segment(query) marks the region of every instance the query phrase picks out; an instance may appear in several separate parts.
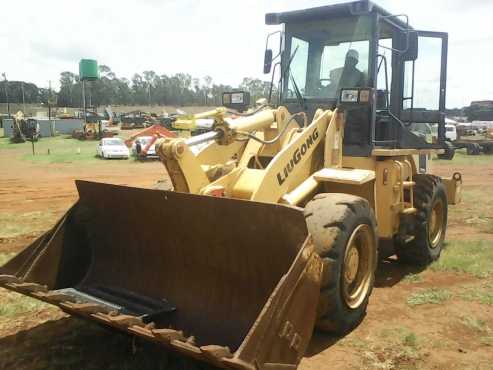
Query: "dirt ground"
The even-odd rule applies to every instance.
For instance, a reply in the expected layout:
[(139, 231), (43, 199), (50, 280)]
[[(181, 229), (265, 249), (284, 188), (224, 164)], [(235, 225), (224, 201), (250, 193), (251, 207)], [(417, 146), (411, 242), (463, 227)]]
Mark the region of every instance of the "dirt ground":
[[(439, 162), (435, 170), (437, 174), (449, 176), (457, 170), (464, 176), (465, 203), (459, 207), (451, 207), (448, 236), (450, 256), (444, 255), (445, 263), (423, 271), (400, 265), (392, 258), (381, 263), (378, 269), (376, 285), (368, 309), (367, 317), (352, 333), (340, 339), (320, 334), (314, 336), (299, 369), (493, 369), (493, 256), (490, 251), (493, 247), (493, 156), (490, 161), (483, 160), (473, 165), (465, 164), (460, 161)], [(56, 308), (25, 299), (16, 294), (0, 289), (0, 369), (175, 369), (208, 368), (123, 336), (114, 335), (96, 326), (68, 317)], [(77, 198), (74, 180), (81, 179), (151, 188), (166, 175), (161, 162), (110, 161), (71, 163), (53, 163), (33, 162), (22, 159), (27, 150), (25, 146), (21, 149), (0, 149), (0, 255), (11, 256), (56, 221)], [(452, 263), (454, 248), (463, 248), (467, 243), (484, 251), (486, 257), (467, 266)]]

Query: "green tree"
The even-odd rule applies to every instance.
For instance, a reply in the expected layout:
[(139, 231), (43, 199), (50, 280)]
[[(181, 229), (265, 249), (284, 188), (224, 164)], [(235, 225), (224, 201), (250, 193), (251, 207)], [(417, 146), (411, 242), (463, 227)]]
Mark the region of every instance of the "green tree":
[(74, 106), (74, 95), (75, 75), (73, 72), (65, 71), (60, 74), (60, 90), (58, 94), (58, 104), (61, 106), (67, 106), (71, 107)]

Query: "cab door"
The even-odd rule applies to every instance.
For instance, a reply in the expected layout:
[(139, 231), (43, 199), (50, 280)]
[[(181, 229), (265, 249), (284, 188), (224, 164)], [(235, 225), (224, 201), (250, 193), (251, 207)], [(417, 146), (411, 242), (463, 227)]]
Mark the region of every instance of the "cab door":
[(404, 86), (402, 98), (401, 117), (401, 121), (417, 126), (426, 124), (431, 125), (438, 125), (438, 137), (433, 140), (439, 144), (445, 142), (445, 121), (446, 99), (447, 63), (448, 45), (448, 33), (425, 31), (418, 31), (418, 59), (411, 61), (406, 61), (404, 65)]

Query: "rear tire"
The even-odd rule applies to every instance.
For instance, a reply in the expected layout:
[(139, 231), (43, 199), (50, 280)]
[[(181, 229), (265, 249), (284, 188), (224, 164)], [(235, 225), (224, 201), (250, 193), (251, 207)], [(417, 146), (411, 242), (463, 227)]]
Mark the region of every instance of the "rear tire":
[(454, 158), (455, 154), (455, 148), (452, 143), (451, 143), (447, 141), (445, 144), (446, 145), (445, 152), (442, 154), (438, 154), (438, 158), (442, 160), (451, 160)]
[(320, 330), (340, 335), (348, 332), (358, 325), (365, 316), (370, 294), (373, 288), (377, 258), (376, 219), (367, 201), (362, 198), (346, 194), (318, 194), (313, 200), (308, 203), (304, 211), (308, 229), (313, 239), (316, 250), (323, 262), (323, 271), (318, 312), (318, 320), (316, 326)]
[(470, 143), (472, 144), (468, 144), (466, 148), (467, 155), (480, 155), (481, 153), (481, 147), (476, 143)]
[(484, 145), (483, 148), (484, 153), (489, 155), (493, 154), (493, 144), (487, 144), (489, 145)]
[(439, 177), (428, 175), (416, 175), (412, 178), (416, 183), (414, 194), (414, 205), (417, 210), (412, 236), (415, 238), (411, 242), (405, 243), (396, 241), (395, 246), (397, 256), (402, 262), (419, 266), (424, 266), (438, 259), (443, 248), (447, 224), (448, 206), (445, 187)]

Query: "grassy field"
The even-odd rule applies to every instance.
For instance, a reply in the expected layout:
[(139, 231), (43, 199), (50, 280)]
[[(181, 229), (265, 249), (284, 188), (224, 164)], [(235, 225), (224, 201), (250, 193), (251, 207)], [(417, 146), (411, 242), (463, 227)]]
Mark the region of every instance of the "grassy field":
[[(96, 154), (97, 140), (77, 140), (65, 135), (42, 138), (38, 141), (34, 143), (34, 155), (31, 141), (22, 144), (11, 143), (8, 138), (0, 138), (0, 150), (7, 150), (11, 152), (15, 151), (15, 155), (24, 161), (43, 164), (67, 164), (71, 163), (80, 164), (85, 164), (89, 163), (100, 164), (103, 162)], [(112, 161), (114, 164), (122, 161)]]
[(0, 150), (18, 150), (22, 155), (22, 159), (36, 161), (45, 161), (55, 163), (62, 163), (68, 161), (86, 160), (95, 158), (97, 141), (83, 141), (75, 140), (67, 136), (59, 135), (61, 136), (42, 138), (38, 141), (34, 142), (34, 156), (31, 142), (22, 143), (18, 144), (10, 142), (9, 138), (0, 138)]
[[(448, 244), (439, 261), (430, 266), (433, 271), (446, 271), (470, 274), (479, 278), (489, 278), (493, 273), (493, 251), (492, 242), (488, 240), (466, 241), (460, 241), (454, 240)], [(493, 234), (493, 229), (491, 233)]]
[[(491, 164), (493, 160), (491, 155), (467, 155), (466, 151), (465, 149), (461, 149), (456, 151), (456, 153), (452, 162), (454, 166), (475, 166), (486, 165)], [(434, 165), (444, 167), (450, 166), (451, 162), (447, 160), (442, 160), (434, 159)]]

